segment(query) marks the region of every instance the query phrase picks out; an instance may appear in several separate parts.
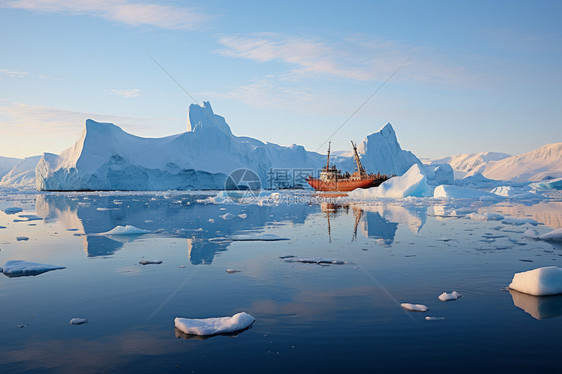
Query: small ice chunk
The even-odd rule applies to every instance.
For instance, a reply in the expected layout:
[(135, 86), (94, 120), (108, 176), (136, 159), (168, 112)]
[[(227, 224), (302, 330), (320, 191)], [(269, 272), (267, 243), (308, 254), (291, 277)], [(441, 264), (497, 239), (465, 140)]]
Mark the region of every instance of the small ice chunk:
[(240, 312), (231, 317), (224, 317), (200, 319), (175, 318), (175, 327), (182, 332), (189, 335), (194, 335), (207, 336), (233, 332), (245, 329), (252, 325), (256, 319), (245, 312)]
[(14, 214), (19, 213), (23, 211), (23, 209), (19, 207), (10, 207), (3, 210), (5, 214)]
[(63, 269), (66, 267), (53, 265), (36, 263), (19, 260), (13, 260), (5, 263), (3, 270), (4, 275), (9, 277), (32, 276), (37, 275), (53, 270)]
[(444, 302), (449, 301), (455, 300), (462, 296), (462, 295), (455, 291), (451, 292), (453, 293), (448, 293), (444, 292), (438, 297), (439, 299), (440, 300)]
[(562, 294), (562, 268), (554, 266), (550, 266), (548, 267), (543, 267), (515, 274), (511, 283), (508, 287), (517, 291), (536, 296), (542, 296)]
[(531, 227), (530, 227), (523, 233), (523, 237), (534, 239), (539, 239), (539, 235), (538, 231)]
[(272, 234), (242, 234), (240, 235), (233, 235), (230, 239), (234, 241), (274, 241), (289, 240), (289, 238), (285, 238)]
[(88, 323), (88, 320), (83, 318), (73, 318), (70, 320), (70, 324), (75, 325), (79, 325), (83, 324)]
[(402, 302), (401, 307), (409, 311), (420, 312), (426, 312), (430, 309), (428, 307), (422, 304), (415, 304), (407, 303), (403, 303)]
[(208, 222), (213, 223), (216, 221), (212, 218), (211, 217), (208, 221)]
[(241, 272), (241, 271), (234, 269), (227, 269), (226, 272), (230, 274), (235, 273)]
[(247, 214), (243, 213), (241, 214), (239, 214), (238, 217), (242, 219), (246, 219), (247, 218)]
[(99, 234), (100, 235), (138, 235), (150, 233), (150, 231), (141, 229), (131, 225), (121, 226), (118, 225), (113, 229), (107, 232)]
[(156, 264), (160, 264), (163, 262), (160, 260), (153, 261), (147, 260), (141, 260), (140, 259), (139, 264), (143, 265)]
[(547, 233), (539, 236), (539, 237), (541, 240), (552, 241), (562, 241), (562, 228), (560, 228), (555, 230), (554, 230)]
[(499, 214), (491, 213), (472, 213), (467, 215), (471, 220), (486, 221), (498, 221), (504, 219), (504, 216)]
[(226, 213), (225, 214), (220, 216), (221, 218), (225, 220), (229, 220), (234, 218), (237, 217), (233, 214), (228, 212)]
[(338, 260), (325, 258), (317, 258), (304, 257), (300, 258), (291, 258), (284, 260), (287, 262), (295, 262), (306, 263), (325, 264), (345, 264), (345, 261)]
[(446, 318), (444, 317), (434, 317), (426, 316), (425, 319), (426, 320), (430, 321), (443, 320)]

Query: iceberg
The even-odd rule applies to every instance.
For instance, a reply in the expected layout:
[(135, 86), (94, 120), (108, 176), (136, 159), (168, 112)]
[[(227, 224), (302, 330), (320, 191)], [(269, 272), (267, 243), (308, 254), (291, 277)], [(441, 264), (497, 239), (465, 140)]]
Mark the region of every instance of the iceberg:
[(544, 296), (562, 294), (562, 269), (555, 266), (551, 266), (547, 267), (543, 267), (515, 274), (509, 288), (526, 294), (538, 296)]
[(415, 304), (407, 303), (403, 303), (402, 302), (401, 307), (409, 311), (420, 312), (426, 312), (430, 309), (428, 307), (422, 304)]
[(60, 266), (45, 264), (36, 263), (19, 260), (12, 260), (5, 263), (3, 267), (3, 274), (9, 277), (33, 276), (41, 274), (49, 271), (62, 269), (66, 268), (64, 266)]
[(144, 230), (131, 225), (122, 226), (118, 225), (113, 229), (107, 232), (101, 233), (97, 235), (140, 235), (150, 233), (150, 231), (148, 230)]
[(42, 156), (40, 155), (25, 158), (18, 161), (0, 180), (0, 187), (6, 187), (22, 189), (27, 188), (35, 188), (35, 170), (38, 163)]
[(529, 186), (532, 190), (562, 190), (562, 178), (556, 178), (554, 179), (550, 179), (544, 180), (540, 182), (531, 183)]
[(455, 291), (451, 292), (453, 293), (448, 293), (444, 292), (438, 297), (440, 301), (446, 302), (447, 301), (457, 300), (458, 298), (462, 296), (462, 295)]
[(176, 317), (174, 321), (175, 325), (175, 328), (188, 335), (192, 335), (209, 336), (213, 335), (231, 333), (248, 328), (254, 323), (255, 318), (244, 312), (240, 312), (231, 317), (224, 317), (200, 319), (192, 319)]
[(348, 193), (349, 197), (356, 199), (387, 198), (402, 198), (412, 196), (416, 197), (431, 196), (432, 194), (433, 188), (429, 186), (428, 181), (422, 166), (415, 164), (408, 169), (408, 170), (405, 174), (399, 177), (394, 177), (386, 181), (377, 187), (372, 187), (368, 189), (357, 189)]

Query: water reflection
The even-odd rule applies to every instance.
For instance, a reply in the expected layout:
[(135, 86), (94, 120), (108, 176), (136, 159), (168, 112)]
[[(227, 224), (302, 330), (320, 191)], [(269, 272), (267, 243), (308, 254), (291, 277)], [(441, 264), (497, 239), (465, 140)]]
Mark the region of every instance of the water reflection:
[(511, 295), (515, 306), (523, 310), (537, 320), (552, 318), (562, 316), (562, 295), (548, 296), (536, 296), (530, 295), (509, 289)]

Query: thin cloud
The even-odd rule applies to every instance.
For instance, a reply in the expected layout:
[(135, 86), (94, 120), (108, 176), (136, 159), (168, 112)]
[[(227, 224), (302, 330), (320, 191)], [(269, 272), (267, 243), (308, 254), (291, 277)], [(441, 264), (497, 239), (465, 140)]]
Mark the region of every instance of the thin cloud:
[(191, 8), (162, 4), (157, 2), (151, 3), (126, 0), (76, 0), (72, 1), (64, 0), (14, 0), (5, 2), (2, 6), (7, 8), (20, 9), (38, 12), (52, 13), (83, 14), (101, 17), (113, 21), (135, 26), (146, 25), (168, 29), (196, 29), (209, 20), (209, 16)]
[(111, 89), (110, 92), (114, 95), (120, 96), (126, 98), (131, 98), (140, 96), (140, 89), (122, 89), (124, 90), (116, 89)]
[(17, 78), (25, 78), (30, 76), (30, 74), (29, 72), (21, 71), (14, 71), (6, 69), (0, 69), (0, 73), (4, 74), (10, 77)]
[(351, 36), (329, 43), (319, 40), (276, 33), (259, 33), (245, 35), (221, 36), (218, 41), (224, 48), (216, 50), (216, 53), (229, 57), (247, 59), (258, 63), (279, 62), (286, 64), (290, 68), (288, 76), (295, 80), (317, 75), (361, 81), (381, 81), (385, 79), (410, 56), (415, 56), (401, 71), (395, 80), (456, 85), (473, 85), (488, 81), (482, 74), (473, 72), (458, 64), (449, 61), (428, 49), (399, 43), (392, 41), (377, 40), (366, 36)]

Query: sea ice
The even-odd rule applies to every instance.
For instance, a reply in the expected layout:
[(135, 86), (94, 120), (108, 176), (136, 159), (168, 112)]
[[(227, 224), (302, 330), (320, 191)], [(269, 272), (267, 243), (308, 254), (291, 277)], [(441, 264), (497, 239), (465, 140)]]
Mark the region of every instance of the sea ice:
[(23, 209), (19, 207), (10, 207), (3, 210), (5, 214), (15, 214), (23, 211)]
[(289, 240), (289, 238), (285, 238), (272, 234), (241, 234), (239, 235), (234, 235), (229, 238), (233, 241), (274, 241)]
[(239, 214), (238, 217), (242, 219), (246, 219), (247, 218), (247, 214), (243, 213), (244, 214)]
[(160, 260), (153, 261), (147, 260), (141, 260), (140, 259), (139, 264), (143, 265), (156, 264), (160, 264), (163, 262)]
[(425, 319), (426, 320), (430, 321), (443, 320), (446, 318), (444, 317), (434, 317), (426, 316)]
[(101, 233), (98, 235), (139, 235), (143, 234), (150, 233), (150, 231), (141, 229), (131, 225), (121, 226), (118, 225), (113, 229), (107, 232)]
[(220, 216), (221, 218), (225, 220), (229, 220), (234, 218), (237, 217), (233, 214), (228, 212), (225, 214)]
[(401, 307), (409, 311), (420, 312), (425, 312), (429, 310), (430, 309), (426, 306), (422, 304), (415, 304), (407, 303), (403, 303), (402, 302)]
[(504, 216), (499, 214), (491, 213), (471, 213), (467, 215), (471, 220), (486, 221), (496, 221), (504, 219)]
[(19, 260), (12, 260), (5, 263), (3, 270), (4, 275), (11, 277), (30, 276), (37, 275), (53, 270), (63, 269), (66, 267), (53, 265), (36, 263)]
[(300, 258), (289, 258), (284, 260), (287, 262), (295, 262), (306, 263), (325, 264), (345, 264), (345, 261), (332, 259), (324, 258), (317, 258), (304, 257)]
[(416, 197), (431, 196), (433, 188), (428, 185), (428, 179), (419, 164), (413, 164), (404, 175), (398, 177), (394, 177), (386, 181), (377, 187), (372, 187), (368, 189), (356, 189), (348, 194), (349, 197), (358, 199), (381, 198), (402, 198), (411, 196)]
[(440, 301), (444, 301), (443, 302), (455, 300), (462, 296), (462, 295), (455, 291), (451, 292), (453, 293), (448, 293), (444, 292), (438, 297)]
[(488, 192), (481, 191), (465, 188), (454, 185), (440, 185), (435, 188), (434, 192), (433, 197), (437, 198), (470, 199), (499, 199), (499, 196)]
[(175, 318), (175, 327), (182, 332), (189, 335), (194, 335), (207, 336), (234, 332), (245, 329), (252, 325), (256, 319), (245, 312), (240, 312), (231, 317), (224, 317), (200, 319)]
[(562, 241), (562, 228), (560, 228), (555, 230), (554, 230), (539, 236), (539, 239), (547, 241)]
[(524, 237), (532, 239), (539, 239), (539, 232), (535, 229), (531, 227), (530, 227), (523, 233), (523, 237)]
[(539, 224), (536, 220), (529, 218), (522, 218), (508, 217), (504, 217), (504, 219), (500, 222), (504, 224), (509, 224), (518, 226), (526, 224), (530, 224), (535, 226)]
[(83, 318), (72, 318), (69, 323), (73, 325), (79, 325), (83, 324), (88, 323), (88, 320)]
[(542, 296), (562, 294), (562, 269), (555, 266), (548, 267), (543, 267), (515, 274), (509, 288), (528, 294), (538, 296)]
[(226, 272), (230, 274), (235, 273), (241, 272), (239, 270), (233, 269), (227, 269)]

